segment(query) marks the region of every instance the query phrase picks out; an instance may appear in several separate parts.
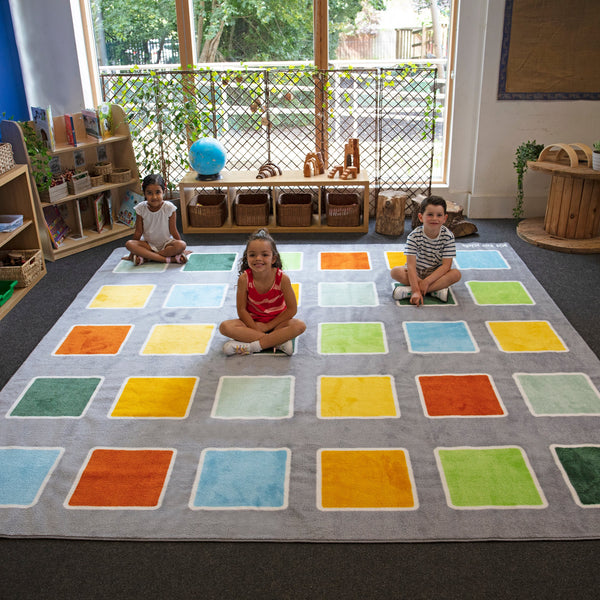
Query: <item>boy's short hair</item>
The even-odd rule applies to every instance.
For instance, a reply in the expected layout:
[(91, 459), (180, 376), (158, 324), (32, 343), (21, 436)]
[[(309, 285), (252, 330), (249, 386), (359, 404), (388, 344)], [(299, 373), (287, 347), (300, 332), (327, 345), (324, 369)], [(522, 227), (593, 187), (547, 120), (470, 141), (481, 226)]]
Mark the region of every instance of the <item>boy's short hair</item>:
[(445, 199), (439, 196), (431, 195), (424, 199), (421, 203), (420, 208), (420, 213), (424, 213), (428, 205), (441, 206), (443, 209), (445, 215), (447, 211), (447, 205)]

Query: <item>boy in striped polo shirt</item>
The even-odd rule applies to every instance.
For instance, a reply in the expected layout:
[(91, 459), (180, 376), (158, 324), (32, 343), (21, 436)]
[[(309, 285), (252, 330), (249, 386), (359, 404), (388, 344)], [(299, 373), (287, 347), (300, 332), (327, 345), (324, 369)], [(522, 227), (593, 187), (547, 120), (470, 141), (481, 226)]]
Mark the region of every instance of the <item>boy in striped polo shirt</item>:
[(444, 302), (448, 299), (448, 287), (461, 279), (461, 273), (451, 265), (456, 254), (454, 234), (444, 224), (448, 218), (445, 200), (438, 196), (429, 196), (422, 202), (418, 216), (422, 225), (418, 226), (408, 236), (405, 251), (407, 266), (395, 267), (391, 270), (391, 277), (402, 284), (394, 289), (392, 297), (396, 300), (410, 297), (411, 304), (418, 306), (424, 303), (424, 297), (427, 292)]

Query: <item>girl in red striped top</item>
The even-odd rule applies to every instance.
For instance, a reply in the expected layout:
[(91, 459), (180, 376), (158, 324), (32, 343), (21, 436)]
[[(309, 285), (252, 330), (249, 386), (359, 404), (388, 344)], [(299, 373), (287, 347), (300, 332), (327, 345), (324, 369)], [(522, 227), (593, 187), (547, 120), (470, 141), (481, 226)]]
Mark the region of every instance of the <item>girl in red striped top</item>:
[(240, 264), (237, 292), (237, 305), (238, 319), (223, 321), (218, 329), (222, 334), (232, 339), (224, 344), (223, 349), (226, 355), (240, 354), (245, 355), (271, 348), (291, 355), (294, 350), (292, 340), (304, 332), (307, 325), (294, 317), (297, 311), (297, 300), (288, 276), (283, 273), (281, 258), (274, 241), (266, 229), (260, 229), (250, 236)]

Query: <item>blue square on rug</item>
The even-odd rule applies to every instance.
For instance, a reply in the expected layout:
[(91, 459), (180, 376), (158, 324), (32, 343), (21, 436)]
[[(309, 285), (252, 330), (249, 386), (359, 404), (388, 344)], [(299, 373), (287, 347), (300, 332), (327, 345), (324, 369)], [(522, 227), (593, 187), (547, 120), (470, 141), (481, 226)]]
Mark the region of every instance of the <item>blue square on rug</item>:
[(472, 353), (480, 351), (466, 323), (462, 321), (450, 322), (404, 322), (403, 325), (410, 353)]

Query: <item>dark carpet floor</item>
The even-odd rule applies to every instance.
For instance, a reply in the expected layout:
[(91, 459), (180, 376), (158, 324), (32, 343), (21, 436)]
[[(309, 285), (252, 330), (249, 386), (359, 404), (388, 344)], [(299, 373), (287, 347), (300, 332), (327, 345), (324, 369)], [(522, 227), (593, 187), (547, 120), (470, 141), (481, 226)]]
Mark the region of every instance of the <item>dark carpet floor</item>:
[[(227, 599), (231, 598), (290, 599), (488, 599), (579, 599), (596, 598), (600, 587), (600, 541), (471, 542), (406, 544), (348, 544), (240, 542), (126, 542), (0, 538), (0, 598), (13, 599), (156, 599)], [(513, 220), (475, 220), (479, 232), (458, 242), (509, 242), (594, 352), (600, 357), (600, 317), (597, 304), (600, 287), (600, 255), (580, 255), (560, 253), (538, 248), (518, 239)], [(48, 274), (0, 323), (2, 358), (0, 362), (0, 389), (9, 379), (114, 249), (125, 244), (121, 240), (47, 264)], [(238, 244), (243, 247), (246, 235), (184, 236), (189, 245)], [(389, 244), (393, 239), (374, 232), (372, 222), (369, 234), (336, 234), (332, 240)], [(324, 241), (323, 234), (277, 235), (277, 241), (316, 243)]]

